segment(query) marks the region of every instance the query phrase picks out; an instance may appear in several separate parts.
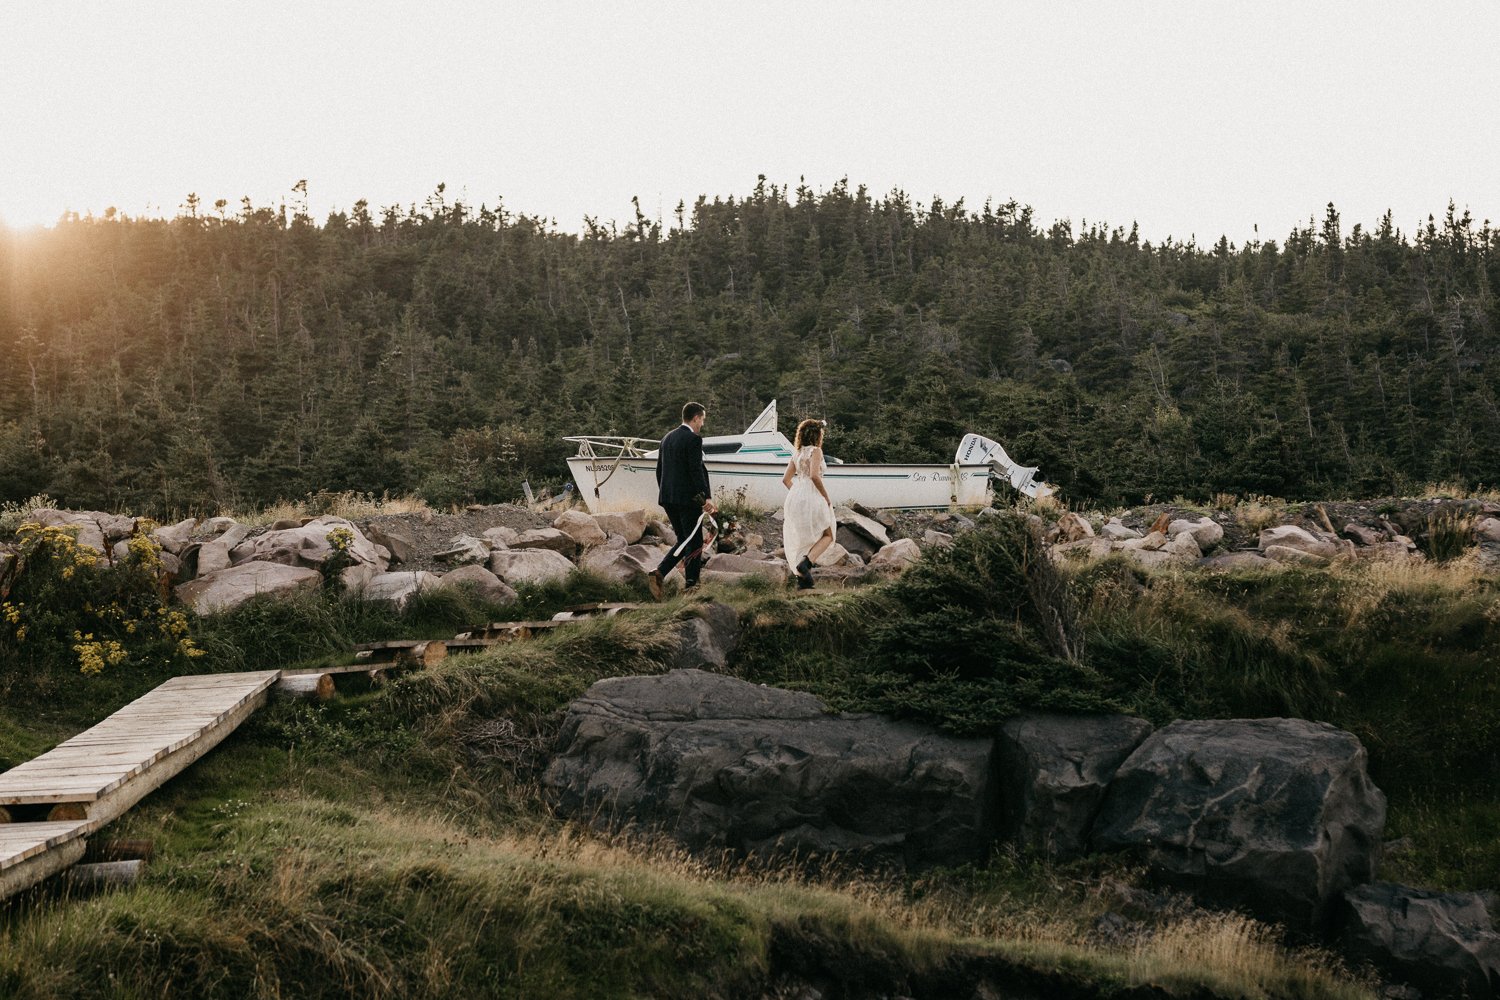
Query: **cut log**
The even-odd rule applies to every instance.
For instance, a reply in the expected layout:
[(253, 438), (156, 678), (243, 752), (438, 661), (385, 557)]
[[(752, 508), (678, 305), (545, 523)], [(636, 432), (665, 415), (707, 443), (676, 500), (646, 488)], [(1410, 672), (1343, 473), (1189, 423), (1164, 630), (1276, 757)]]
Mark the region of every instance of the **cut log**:
[(154, 856), (154, 841), (147, 839), (110, 839), (88, 842), (85, 860), (89, 862), (150, 861)]
[(368, 664), (378, 663), (420, 668), (430, 667), (444, 659), (447, 651), (444, 640), (395, 640), (384, 642), (360, 644), (355, 647), (355, 659), (361, 663)]
[(563, 622), (549, 620), (545, 621), (501, 622), (491, 623), (473, 628), (463, 633), (469, 640), (478, 639), (505, 641), (531, 638), (540, 632), (559, 627)]
[(97, 889), (133, 885), (139, 878), (146, 863), (143, 859), (126, 860), (79, 864), (75, 865), (67, 871), (66, 880), (69, 887), (75, 889)]
[(285, 676), (275, 685), (278, 693), (284, 696), (321, 701), (326, 701), (334, 697), (335, 689), (333, 677), (328, 673), (317, 673)]
[(87, 820), (89, 816), (87, 805), (80, 803), (71, 802), (57, 804), (48, 811), (47, 822), (65, 822)]

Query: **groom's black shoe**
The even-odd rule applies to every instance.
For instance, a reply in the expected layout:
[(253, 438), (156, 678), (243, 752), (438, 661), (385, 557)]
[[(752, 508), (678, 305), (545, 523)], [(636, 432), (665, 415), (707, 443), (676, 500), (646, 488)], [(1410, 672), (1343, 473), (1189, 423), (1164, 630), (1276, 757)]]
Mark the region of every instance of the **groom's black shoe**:
[(810, 558), (804, 556), (796, 568), (797, 582), (798, 590), (805, 589), (812, 589), (815, 585), (814, 581), (811, 574), (812, 564)]
[(659, 603), (664, 600), (664, 583), (663, 578), (658, 570), (653, 570), (648, 574), (647, 581), (649, 590), (654, 601)]

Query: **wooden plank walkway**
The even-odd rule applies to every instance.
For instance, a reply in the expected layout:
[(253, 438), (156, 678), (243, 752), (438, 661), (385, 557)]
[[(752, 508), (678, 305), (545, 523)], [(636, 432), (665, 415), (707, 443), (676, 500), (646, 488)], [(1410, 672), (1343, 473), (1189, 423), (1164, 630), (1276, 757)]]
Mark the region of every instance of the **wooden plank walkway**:
[(27, 888), (77, 862), (85, 852), (83, 830), (87, 825), (86, 821), (0, 824), (0, 899)]
[[(274, 684), (287, 681), (291, 689), (329, 680), (333, 673), (378, 673), (382, 665), (362, 664), (322, 669), (191, 675), (172, 678), (94, 726), (39, 756), (0, 774), (0, 900), (23, 890), (79, 861), (86, 849), (86, 838), (211, 750), (267, 701)], [(444, 655), (442, 642), (381, 644), (407, 653), (392, 667), (422, 667)], [(412, 647), (424, 647), (411, 656)]]
[(0, 774), (0, 807), (50, 804), (49, 820), (87, 820), (91, 831), (115, 817), (219, 743), (266, 700), (268, 688), (279, 678), (279, 670), (246, 673), (190, 675), (171, 679), (94, 726), (36, 758)]

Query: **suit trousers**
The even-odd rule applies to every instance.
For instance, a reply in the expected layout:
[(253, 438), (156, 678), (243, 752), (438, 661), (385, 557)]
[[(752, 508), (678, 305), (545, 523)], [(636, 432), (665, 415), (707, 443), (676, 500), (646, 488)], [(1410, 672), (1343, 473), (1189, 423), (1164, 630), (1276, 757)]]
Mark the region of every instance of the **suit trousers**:
[(703, 510), (701, 504), (669, 504), (663, 505), (678, 541), (657, 567), (657, 571), (663, 579), (679, 562), (683, 562), (683, 572), (686, 587), (697, 586), (703, 560), (700, 553), (703, 543), (701, 526), (698, 522)]

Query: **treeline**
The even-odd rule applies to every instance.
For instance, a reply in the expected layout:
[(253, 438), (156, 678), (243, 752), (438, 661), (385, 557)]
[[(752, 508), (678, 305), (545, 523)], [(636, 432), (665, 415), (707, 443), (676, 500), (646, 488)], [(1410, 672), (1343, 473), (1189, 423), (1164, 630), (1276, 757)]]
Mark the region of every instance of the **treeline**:
[(1500, 232), (1453, 210), (1406, 234), (1390, 218), (1346, 231), (1335, 208), (1281, 242), (1151, 243), (1120, 227), (1038, 226), (1024, 205), (916, 204), (900, 191), (879, 197), (841, 182), (822, 194), (761, 181), (747, 198), (702, 198), (670, 216), (563, 233), (539, 217), (446, 201), (442, 186), (421, 206), (333, 213), (320, 225), (299, 210), (189, 205), (177, 219), (72, 218), (51, 230), (10, 238), (0, 305), (0, 501), (46, 492), (68, 506), (169, 513), (249, 506), (326, 489), (421, 494), (434, 503), (514, 499), (523, 478), (555, 487), (567, 477), (565, 433), (663, 434), (688, 397), (710, 406), (709, 433), (736, 433), (774, 396), (786, 431), (805, 414), (831, 421), (830, 452), (850, 460), (949, 460), (965, 430), (991, 435), (1075, 499), (1103, 503), (1234, 493), (1296, 498), (1398, 494), (1438, 480), (1472, 486), (1500, 483), (1500, 365), (1493, 286), (1500, 281)]

